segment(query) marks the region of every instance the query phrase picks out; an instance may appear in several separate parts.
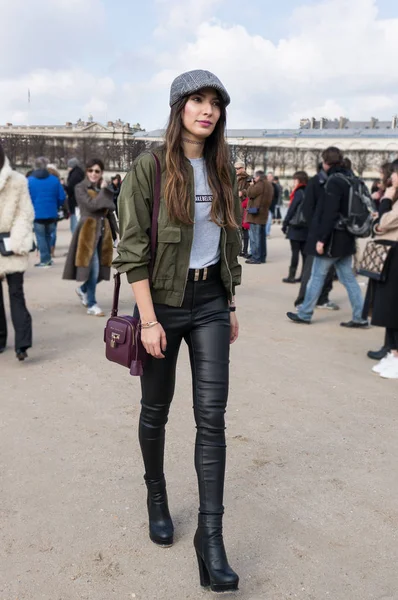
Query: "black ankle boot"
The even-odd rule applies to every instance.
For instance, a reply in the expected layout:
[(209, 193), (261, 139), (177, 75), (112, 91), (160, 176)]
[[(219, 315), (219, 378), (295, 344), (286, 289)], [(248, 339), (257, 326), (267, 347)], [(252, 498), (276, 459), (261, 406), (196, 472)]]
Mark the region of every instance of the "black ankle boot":
[(147, 502), (149, 518), (149, 535), (151, 540), (156, 544), (165, 547), (170, 547), (173, 543), (173, 535), (174, 529), (171, 517), (169, 512), (165, 478), (158, 480), (148, 480), (145, 478), (148, 494)]
[(296, 273), (296, 269), (294, 269), (290, 267), (289, 270), (289, 274), (287, 278), (282, 279), (282, 282), (287, 283), (296, 283), (296, 278), (295, 280)]
[(16, 352), (16, 358), (20, 361), (22, 362), (23, 361), (27, 358), (28, 358), (28, 354), (27, 354), (26, 350), (22, 349), (17, 349)]
[(201, 585), (204, 587), (210, 586), (213, 592), (223, 592), (234, 591), (238, 589), (239, 577), (229, 566), (224, 546), (222, 531), (222, 515), (199, 515), (198, 527), (194, 539), (194, 545), (197, 555)]

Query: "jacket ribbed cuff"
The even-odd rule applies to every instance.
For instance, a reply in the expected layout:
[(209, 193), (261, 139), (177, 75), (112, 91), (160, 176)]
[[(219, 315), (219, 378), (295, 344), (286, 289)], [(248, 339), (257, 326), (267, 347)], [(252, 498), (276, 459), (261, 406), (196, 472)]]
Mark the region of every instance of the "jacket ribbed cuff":
[(148, 269), (146, 266), (142, 266), (133, 269), (127, 272), (127, 279), (130, 284), (133, 283), (144, 280), (149, 279), (149, 274)]

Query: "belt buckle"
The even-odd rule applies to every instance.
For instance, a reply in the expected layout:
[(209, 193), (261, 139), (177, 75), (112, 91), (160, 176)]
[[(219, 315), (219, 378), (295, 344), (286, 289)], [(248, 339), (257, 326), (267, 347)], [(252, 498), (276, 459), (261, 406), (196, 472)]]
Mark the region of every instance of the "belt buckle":
[(200, 269), (195, 269), (194, 281), (196, 282), (199, 281), (200, 271)]
[(206, 266), (203, 271), (203, 276), (202, 280), (205, 281), (207, 280), (208, 270), (208, 269)]

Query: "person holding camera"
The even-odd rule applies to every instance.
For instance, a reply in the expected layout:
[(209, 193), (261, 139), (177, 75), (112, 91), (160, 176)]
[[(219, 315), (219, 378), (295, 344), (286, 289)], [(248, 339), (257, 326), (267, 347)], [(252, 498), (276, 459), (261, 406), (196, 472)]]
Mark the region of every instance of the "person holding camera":
[(242, 213), (242, 218), (241, 231), (243, 244), (240, 256), (245, 258), (249, 258), (248, 250), (249, 248), (249, 234), (250, 226), (247, 220), (247, 211), (248, 199), (246, 195), (246, 189), (250, 183), (251, 179), (245, 169), (245, 165), (243, 161), (238, 161), (234, 164), (237, 178), (238, 192), (241, 203)]

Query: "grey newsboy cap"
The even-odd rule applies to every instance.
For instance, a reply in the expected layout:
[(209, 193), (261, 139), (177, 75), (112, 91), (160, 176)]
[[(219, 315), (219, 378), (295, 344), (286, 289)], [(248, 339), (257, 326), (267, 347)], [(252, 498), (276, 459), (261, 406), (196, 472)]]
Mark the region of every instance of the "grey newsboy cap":
[(72, 169), (78, 166), (79, 166), (79, 160), (76, 158), (72, 158), (70, 159), (69, 159), (67, 164), (68, 168)]
[(180, 75), (172, 82), (170, 93), (170, 106), (172, 106), (182, 98), (198, 91), (203, 88), (213, 88), (219, 92), (226, 106), (230, 104), (230, 96), (221, 82), (213, 73), (205, 70), (193, 70)]

